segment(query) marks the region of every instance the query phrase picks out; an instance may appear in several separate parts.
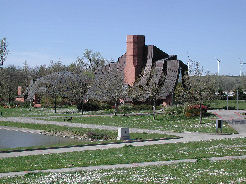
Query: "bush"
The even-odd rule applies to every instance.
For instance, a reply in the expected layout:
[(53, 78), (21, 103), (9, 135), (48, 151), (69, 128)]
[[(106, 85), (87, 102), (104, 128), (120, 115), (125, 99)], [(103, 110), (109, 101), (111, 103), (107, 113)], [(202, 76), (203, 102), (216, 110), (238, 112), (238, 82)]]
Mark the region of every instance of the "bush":
[(128, 113), (132, 111), (133, 107), (132, 105), (127, 105), (123, 104), (125, 105), (120, 105), (119, 107), (119, 111), (123, 113), (124, 114)]
[(99, 103), (95, 101), (90, 101), (89, 99), (89, 101), (83, 104), (84, 103), (81, 103), (77, 104), (77, 108), (80, 112), (82, 109), (82, 105), (83, 107), (83, 111), (98, 111), (99, 109)]
[(50, 97), (46, 95), (43, 95), (41, 98), (41, 103), (42, 107), (47, 107), (45, 108), (49, 107), (53, 107), (54, 106), (53, 99)]
[(99, 106), (100, 110), (107, 110), (112, 109), (112, 106), (110, 104), (106, 103), (100, 103), (100, 108)]
[(26, 101), (24, 102), (15, 102), (19, 108), (20, 107), (25, 108), (29, 108), (30, 106), (30, 102)]
[(153, 110), (153, 106), (151, 105), (145, 104), (141, 104), (139, 105), (135, 105), (131, 108), (134, 108), (132, 109), (137, 111), (144, 110)]
[[(188, 105), (185, 109), (185, 116), (188, 117), (200, 116), (200, 105)], [(202, 106), (202, 115), (206, 115), (207, 111), (207, 106), (203, 105)]]
[(183, 115), (184, 113), (184, 106), (170, 106), (165, 108), (165, 112), (163, 112), (167, 115)]
[[(234, 106), (228, 106), (228, 110), (235, 110), (237, 108)], [(223, 106), (223, 109), (227, 110), (227, 106)]]
[(106, 134), (102, 133), (88, 132), (85, 134), (87, 135), (89, 139), (94, 140), (108, 140), (111, 138)]

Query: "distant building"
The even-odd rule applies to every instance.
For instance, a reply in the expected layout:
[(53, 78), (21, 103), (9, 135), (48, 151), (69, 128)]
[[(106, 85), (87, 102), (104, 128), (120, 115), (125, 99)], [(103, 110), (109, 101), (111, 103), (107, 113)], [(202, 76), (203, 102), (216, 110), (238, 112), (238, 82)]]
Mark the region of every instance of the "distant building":
[(18, 95), (15, 100), (18, 102), (24, 102), (24, 95), (22, 93), (22, 88), (23, 87), (19, 86), (18, 87), (17, 95)]
[(153, 45), (145, 45), (145, 35), (127, 35), (127, 46), (126, 53), (119, 57), (117, 63), (112, 63), (106, 66), (97, 72), (98, 75), (103, 74), (109, 67), (113, 67), (122, 68), (124, 72), (124, 82), (130, 86), (139, 85), (144, 85), (154, 79), (151, 79), (151, 73), (155, 73), (157, 77), (153, 80), (160, 80), (161, 74), (165, 74), (165, 81), (163, 85), (158, 87), (162, 88), (163, 93), (161, 94), (159, 98), (163, 103), (163, 105), (169, 105), (172, 103), (173, 93), (176, 86), (178, 80), (182, 80), (182, 77), (188, 69), (187, 65), (185, 65), (182, 61), (177, 59), (177, 55), (169, 55)]

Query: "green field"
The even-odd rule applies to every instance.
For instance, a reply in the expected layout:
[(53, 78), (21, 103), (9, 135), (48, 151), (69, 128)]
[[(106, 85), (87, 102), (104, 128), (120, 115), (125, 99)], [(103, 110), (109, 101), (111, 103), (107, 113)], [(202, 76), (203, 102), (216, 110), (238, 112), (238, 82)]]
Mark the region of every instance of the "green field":
[[(210, 109), (224, 109), (222, 108), (226, 109), (227, 103), (227, 101), (225, 100), (215, 100), (217, 101), (210, 102)], [(239, 100), (238, 105), (238, 109), (241, 110), (246, 110), (246, 101), (244, 100)], [(235, 100), (229, 100), (228, 103), (229, 108), (231, 107), (235, 109), (236, 111), (237, 109), (237, 101)]]
[(0, 179), (0, 183), (5, 184), (16, 183), (20, 184), (33, 183), (55, 183), (60, 184), (65, 183), (69, 184), (80, 183), (130, 183), (134, 184), (139, 183), (185, 183), (183, 184), (190, 183), (242, 183), (246, 182), (246, 174), (245, 170), (246, 160), (218, 161), (214, 162), (210, 162), (206, 160), (201, 160), (196, 163), (182, 163), (173, 165), (165, 166), (157, 166), (119, 169), (103, 170), (86, 171), (71, 173), (59, 173), (37, 174), (29, 174), (25, 176), (12, 178)]
[[(5, 118), (6, 117), (19, 117), (17, 116), (24, 117), (39, 117), (43, 120), (60, 121), (64, 122), (64, 116), (72, 117), (73, 115), (72, 123), (93, 124), (104, 125), (108, 125), (120, 127), (138, 128), (158, 130), (180, 132), (185, 132), (183, 131), (194, 132), (198, 132), (215, 133), (216, 131), (215, 116), (211, 115), (203, 118), (202, 124), (199, 123), (199, 117), (186, 117), (183, 115), (172, 115), (158, 114), (156, 119), (154, 120), (152, 115), (139, 115), (123, 116), (121, 115), (117, 116), (113, 116), (108, 115), (104, 116), (96, 116), (92, 115), (88, 116), (78, 116), (78, 114), (71, 114), (75, 109), (69, 108), (71, 109), (60, 109), (63, 113), (59, 113), (55, 114), (52, 109), (34, 109), (31, 111), (25, 108), (19, 108), (5, 109), (1, 108)], [(238, 133), (226, 124), (223, 128), (224, 133)], [(71, 112), (69, 114), (63, 112)]]
[[(211, 115), (203, 118), (203, 122), (201, 125), (199, 122), (199, 117), (192, 117), (188, 118), (184, 116), (161, 115), (157, 115), (157, 119), (156, 117), (155, 121), (151, 115), (146, 115), (142, 116), (105, 116), (97, 117), (99, 116), (83, 117), (74, 117), (71, 123), (93, 124), (104, 125), (119, 126), (134, 128), (138, 128), (158, 130), (168, 131), (181, 132), (187, 131), (190, 132), (198, 132), (215, 133), (216, 131), (215, 116)], [(236, 131), (226, 124), (223, 128), (224, 133), (237, 133)], [(64, 121), (64, 118), (56, 117), (58, 118), (50, 118), (47, 120), (60, 121)]]
[[(240, 138), (236, 139), (230, 139), (184, 143), (167, 144), (135, 147), (130, 145), (119, 148), (100, 150), (54, 154), (27, 156), (0, 159), (0, 173), (8, 172), (40, 170), (64, 168), (93, 166), (148, 162), (189, 159), (198, 159), (197, 163), (186, 163), (163, 166), (141, 167), (129, 169), (99, 170), (93, 171), (87, 171), (72, 173), (65, 173), (29, 174), (23, 177), (5, 178), (0, 179), (0, 183), (101, 183), (203, 183), (207, 181), (211, 183), (219, 183), (246, 182), (246, 175), (244, 171), (246, 160), (241, 160), (210, 162), (207, 158), (213, 157), (246, 155), (246, 138)], [(200, 132), (215, 133), (215, 116), (211, 115), (203, 118), (203, 123), (200, 125), (198, 117), (192, 117), (188, 118), (182, 115), (169, 115), (159, 114), (155, 120), (152, 115), (112, 116), (87, 116), (73, 117), (72, 121), (66, 123), (75, 123), (105, 125), (121, 127), (138, 128), (179, 132)], [(78, 142), (74, 143), (35, 147), (11, 149), (1, 149), (0, 151), (30, 150), (50, 147), (69, 146), (90, 144), (107, 143), (114, 141), (117, 136), (117, 131), (66, 127), (54, 125), (47, 125), (7, 122), (0, 122), (0, 126), (24, 128), (39, 130), (52, 134), (68, 135), (73, 136), (82, 136), (90, 132), (101, 137), (106, 135), (108, 139), (102, 141), (96, 140)], [(74, 116), (79, 115), (73, 108), (61, 109), (56, 115), (52, 109), (34, 109), (30, 111), (24, 108), (3, 109), (0, 109), (5, 117), (17, 116), (28, 117), (43, 117), (47, 120), (64, 122), (64, 116)], [(170, 138), (176, 137), (171, 135), (139, 133), (131, 133), (131, 139), (147, 139)], [(223, 129), (223, 133), (238, 133), (228, 125), (226, 123)]]
[(30, 170), (40, 170), (60, 168), (79, 167), (101, 165), (125, 164), (130, 163), (151, 162), (156, 161), (177, 160), (190, 158), (201, 159), (201, 158), (218, 157), (232, 155), (246, 155), (246, 138), (241, 138), (239, 139), (230, 139), (209, 141), (205, 141), (185, 143), (167, 144), (136, 147), (132, 146), (125, 146), (121, 148), (115, 148), (104, 150), (100, 150), (77, 152), (54, 154), (41, 155), (6, 158), (0, 159), (0, 172), (9, 172)]
[[(1, 111), (3, 113), (3, 117), (41, 117), (64, 116), (80, 116), (83, 114), (77, 110), (76, 107), (73, 106), (65, 108), (57, 108), (57, 113), (55, 113), (54, 108), (30, 108), (32, 109), (19, 107), (13, 108), (4, 108), (0, 106), (0, 113)], [(105, 115), (114, 114), (114, 109), (111, 109), (107, 110), (90, 111), (86, 111), (85, 110), (84, 115)], [(150, 110), (145, 110), (137, 111), (135, 110), (131, 112), (134, 113), (152, 113), (152, 111)], [(118, 112), (117, 114), (123, 114), (122, 112)]]
[(57, 113), (54, 113), (54, 109), (52, 108), (31, 108), (31, 110), (28, 108), (23, 108), (19, 107), (13, 108), (6, 108), (0, 107), (0, 112), (2, 112), (4, 118), (5, 117), (41, 117), (58, 116), (67, 116), (68, 114), (71, 115), (81, 115), (81, 113), (78, 113), (75, 107), (63, 108), (59, 108), (57, 109)]

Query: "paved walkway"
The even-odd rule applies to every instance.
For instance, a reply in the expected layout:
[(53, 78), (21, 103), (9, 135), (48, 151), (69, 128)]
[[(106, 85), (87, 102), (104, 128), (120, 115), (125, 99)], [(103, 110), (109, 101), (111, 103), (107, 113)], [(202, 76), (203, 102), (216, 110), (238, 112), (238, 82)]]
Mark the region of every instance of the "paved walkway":
[(223, 120), (229, 120), (227, 121), (236, 120), (243, 120), (244, 118), (244, 116), (239, 113), (246, 113), (246, 111), (244, 110), (209, 110), (208, 112), (215, 114), (217, 117)]
[[(68, 172), (87, 171), (103, 169), (110, 169), (129, 168), (140, 167), (153, 166), (168, 165), (182, 163), (193, 163), (197, 162), (197, 159), (184, 159), (182, 160), (160, 161), (154, 162), (132, 163), (130, 164), (126, 164), (106, 165), (95, 166), (81, 167), (68, 168), (54, 169), (42, 170), (26, 171), (14, 172), (4, 173), (0, 173), (0, 178), (7, 177), (21, 176), (30, 173), (38, 173), (42, 172), (43, 173), (48, 173), (50, 172), (55, 173)], [(244, 156), (234, 156), (216, 157), (208, 158), (208, 160), (213, 161), (229, 160), (238, 159), (246, 159), (246, 155), (242, 155)]]
[(211, 110), (208, 112), (210, 112), (216, 115), (218, 118), (226, 121), (229, 122), (230, 126), (235, 129), (238, 133), (245, 133), (246, 131), (246, 116), (241, 114), (246, 112), (245, 110)]

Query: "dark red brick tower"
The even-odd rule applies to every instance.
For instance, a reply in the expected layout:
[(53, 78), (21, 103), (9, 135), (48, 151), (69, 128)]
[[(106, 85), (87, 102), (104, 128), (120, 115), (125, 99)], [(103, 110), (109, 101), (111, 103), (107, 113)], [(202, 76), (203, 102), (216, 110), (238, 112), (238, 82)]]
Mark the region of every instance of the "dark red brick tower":
[(126, 60), (126, 64), (124, 70), (125, 82), (130, 85), (133, 86), (134, 83), (136, 79), (139, 75), (141, 71), (143, 63), (143, 55), (145, 44), (145, 36), (143, 35), (127, 35), (127, 45)]

